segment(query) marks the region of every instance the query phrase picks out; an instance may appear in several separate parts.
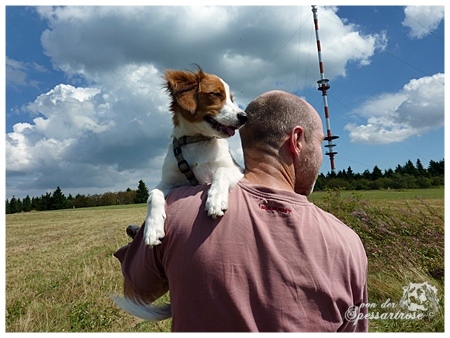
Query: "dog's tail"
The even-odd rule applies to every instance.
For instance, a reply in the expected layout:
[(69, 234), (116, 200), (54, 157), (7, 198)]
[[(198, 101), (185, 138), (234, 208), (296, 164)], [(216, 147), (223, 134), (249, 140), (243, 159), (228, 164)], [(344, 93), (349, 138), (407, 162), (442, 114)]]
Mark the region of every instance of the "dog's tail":
[(150, 304), (140, 304), (133, 301), (127, 298), (111, 295), (111, 299), (121, 308), (130, 314), (137, 317), (150, 321), (159, 321), (170, 318), (172, 316), (170, 304), (165, 304), (161, 306), (158, 306)]

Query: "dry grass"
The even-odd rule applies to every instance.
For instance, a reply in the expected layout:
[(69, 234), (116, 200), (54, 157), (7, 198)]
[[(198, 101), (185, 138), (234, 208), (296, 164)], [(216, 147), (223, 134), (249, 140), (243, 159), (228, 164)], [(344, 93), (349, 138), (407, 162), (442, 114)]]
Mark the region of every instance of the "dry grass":
[(7, 215), (6, 224), (6, 332), (85, 332), (162, 331), (170, 331), (170, 320), (158, 324), (144, 323), (127, 315), (116, 307), (109, 298), (110, 293), (121, 294), (122, 280), (119, 262), (112, 255), (117, 248), (127, 243), (125, 228), (128, 223), (140, 224), (145, 217), (145, 204), (123, 207), (88, 208), (47, 212), (37, 212)]

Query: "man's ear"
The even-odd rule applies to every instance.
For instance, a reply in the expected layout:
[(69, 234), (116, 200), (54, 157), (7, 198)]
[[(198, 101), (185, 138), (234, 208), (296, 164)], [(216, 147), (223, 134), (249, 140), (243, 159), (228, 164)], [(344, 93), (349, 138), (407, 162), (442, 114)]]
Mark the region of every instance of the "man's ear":
[(297, 156), (299, 156), (303, 146), (304, 136), (304, 131), (303, 127), (299, 126), (297, 126), (292, 129), (290, 137), (290, 151)]
[(173, 101), (177, 103), (180, 107), (186, 110), (192, 114), (194, 114), (197, 108), (197, 95), (202, 74), (204, 73), (200, 71), (197, 73), (180, 71), (178, 70), (166, 70), (164, 77), (167, 82), (165, 87), (172, 97)]

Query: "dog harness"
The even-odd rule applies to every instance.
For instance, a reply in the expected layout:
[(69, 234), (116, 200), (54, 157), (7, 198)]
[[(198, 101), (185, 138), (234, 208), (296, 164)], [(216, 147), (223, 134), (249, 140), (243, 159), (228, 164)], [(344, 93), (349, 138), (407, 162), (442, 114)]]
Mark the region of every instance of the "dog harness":
[(199, 183), (186, 160), (184, 158), (182, 153), (181, 146), (194, 143), (212, 140), (214, 137), (208, 137), (201, 135), (197, 135), (193, 136), (183, 136), (178, 139), (174, 137), (173, 140), (173, 149), (174, 155), (178, 162), (178, 167), (180, 171), (184, 174), (190, 183), (194, 186), (199, 184)]

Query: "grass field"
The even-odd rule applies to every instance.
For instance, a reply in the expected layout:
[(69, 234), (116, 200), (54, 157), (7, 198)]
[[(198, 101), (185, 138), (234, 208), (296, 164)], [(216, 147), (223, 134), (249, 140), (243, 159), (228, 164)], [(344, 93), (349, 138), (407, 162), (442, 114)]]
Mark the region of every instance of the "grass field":
[[(117, 206), (15, 214), (6, 215), (6, 332), (129, 332), (170, 331), (170, 320), (157, 323), (145, 322), (127, 315), (110, 301), (109, 294), (121, 294), (122, 280), (119, 263), (112, 255), (117, 248), (128, 242), (125, 232), (126, 225), (132, 223), (141, 224), (145, 217), (146, 205)], [(359, 234), (365, 246), (369, 262), (368, 286), (370, 303), (381, 305), (387, 300), (398, 301), (402, 295), (402, 288), (412, 282), (417, 283), (428, 282), (438, 288), (439, 310), (433, 317), (419, 320), (370, 320), (370, 331), (391, 332), (438, 332), (444, 330), (444, 279), (440, 272), (444, 269), (444, 189), (439, 189), (422, 190), (314, 193), (309, 199), (345, 222)]]
[[(350, 197), (354, 195), (360, 195), (361, 199), (368, 200), (371, 204), (381, 206), (388, 206), (391, 202), (393, 203), (407, 201), (412, 201), (418, 199), (426, 200), (427, 204), (431, 205), (438, 208), (444, 208), (444, 188), (437, 188), (435, 189), (420, 189), (398, 190), (393, 189), (391, 190), (379, 190), (357, 191), (340, 191), (340, 195), (343, 197)], [(328, 192), (315, 192), (307, 198), (314, 203), (319, 203), (329, 196)]]

